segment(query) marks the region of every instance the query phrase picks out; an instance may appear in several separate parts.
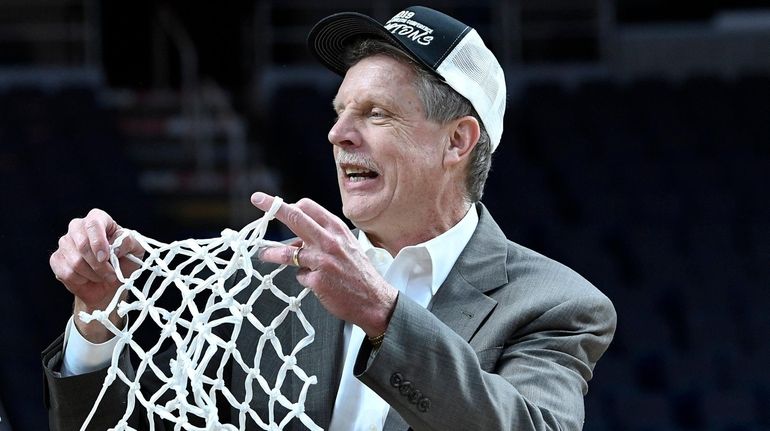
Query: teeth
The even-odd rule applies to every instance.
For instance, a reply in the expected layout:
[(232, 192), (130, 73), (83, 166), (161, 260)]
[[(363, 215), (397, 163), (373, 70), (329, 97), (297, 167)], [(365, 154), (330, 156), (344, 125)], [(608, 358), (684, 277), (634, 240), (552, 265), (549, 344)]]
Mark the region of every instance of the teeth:
[(366, 169), (360, 168), (354, 168), (350, 167), (352, 168), (346, 168), (345, 171), (346, 175), (351, 175), (368, 173), (372, 171), (370, 171)]

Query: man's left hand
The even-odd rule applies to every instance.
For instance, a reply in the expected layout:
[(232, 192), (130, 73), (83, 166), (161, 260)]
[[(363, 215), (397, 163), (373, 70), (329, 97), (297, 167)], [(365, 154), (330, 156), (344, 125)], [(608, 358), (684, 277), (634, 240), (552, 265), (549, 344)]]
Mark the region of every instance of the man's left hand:
[[(283, 203), (274, 217), (285, 224), (299, 239), (285, 246), (268, 247), (262, 250), (258, 256), (261, 260), (278, 264), (295, 265), (295, 251), (299, 265), (297, 276), (298, 282), (313, 291), (325, 308), (337, 317), (357, 325), (370, 337), (378, 336), (385, 331), (396, 303), (398, 290), (388, 284), (372, 265), (360, 247), (357, 239), (342, 220), (312, 200), (304, 198), (294, 204)], [(264, 211), (270, 210), (274, 197), (257, 191), (251, 198), (252, 204)]]

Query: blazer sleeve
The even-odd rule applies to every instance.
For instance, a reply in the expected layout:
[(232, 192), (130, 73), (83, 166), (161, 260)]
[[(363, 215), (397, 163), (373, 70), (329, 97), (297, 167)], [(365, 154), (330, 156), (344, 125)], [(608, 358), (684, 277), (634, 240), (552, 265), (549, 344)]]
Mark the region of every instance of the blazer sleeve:
[(611, 302), (597, 291), (597, 295), (577, 296), (530, 312), (533, 317), (522, 322), (514, 313), (503, 312), (491, 315), (483, 326), (487, 329), (501, 334), (502, 344), (482, 347), (479, 351), (435, 316), (404, 295), (400, 295), (382, 346), (371, 359), (368, 343), (364, 342), (355, 371), (359, 379), (391, 405), (414, 430), (457, 430), (478, 429), (511, 430), (582, 430), (584, 415), (583, 398), (595, 364), (609, 345), (615, 328), (616, 314)]
[[(42, 354), (42, 359), (45, 376), (45, 403), (49, 416), (49, 426), (52, 431), (60, 431), (79, 430), (91, 411), (102, 388), (107, 372), (107, 368), (90, 373), (75, 376), (61, 377), (58, 372), (62, 360), (64, 335), (60, 335)], [(116, 380), (107, 390), (89, 425), (88, 430), (104, 430), (115, 426), (126, 412), (126, 405), (127, 387), (123, 384)], [(134, 379), (134, 372), (131, 366), (128, 353), (124, 351), (120, 356), (119, 363), (121, 369), (129, 378)]]
[[(58, 371), (62, 362), (64, 334), (41, 353), (45, 378), (45, 405), (48, 411), (50, 430), (55, 431), (80, 430), (95, 404), (107, 376), (107, 368), (84, 374), (66, 377), (61, 377)], [(126, 413), (129, 396), (129, 387), (118, 377), (109, 385), (86, 430), (101, 431), (113, 428), (122, 420)], [(134, 406), (131, 414), (126, 421), (133, 429), (150, 429), (146, 411), (139, 401), (134, 400)], [(139, 379), (141, 393), (147, 397), (154, 395), (163, 384), (153, 372), (147, 371)], [(136, 381), (136, 375), (128, 348), (124, 348), (118, 359), (118, 367), (130, 381)], [(174, 354), (174, 349), (165, 349), (156, 354), (153, 361), (161, 369), (168, 373), (166, 365)], [(173, 428), (173, 424), (169, 424), (153, 414), (154, 429), (160, 431)], [(171, 393), (163, 393), (157, 403), (170, 401)]]

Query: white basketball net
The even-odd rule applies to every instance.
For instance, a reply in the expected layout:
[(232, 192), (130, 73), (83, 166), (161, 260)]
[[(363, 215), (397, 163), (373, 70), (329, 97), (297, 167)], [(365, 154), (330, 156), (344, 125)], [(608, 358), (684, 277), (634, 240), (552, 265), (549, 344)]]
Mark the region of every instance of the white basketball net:
[[(314, 340), (314, 329), (300, 310), (300, 302), (309, 292), (305, 289), (295, 297), (289, 297), (272, 283), (272, 278), (286, 266), (281, 266), (271, 273), (262, 275), (253, 268), (251, 259), (260, 246), (276, 244), (264, 239), (267, 226), (282, 202), (277, 197), (272, 207), (262, 218), (251, 223), (238, 232), (226, 229), (219, 238), (200, 240), (191, 239), (165, 244), (143, 236), (135, 231), (124, 230), (111, 245), (111, 261), (121, 285), (109, 305), (103, 310), (78, 315), (85, 323), (97, 319), (119, 338), (100, 393), (81, 430), (85, 430), (92, 419), (108, 387), (120, 378), (128, 387), (125, 414), (112, 430), (135, 430), (127, 422), (138, 402), (145, 408), (150, 429), (154, 430), (154, 418), (158, 417), (174, 424), (174, 430), (244, 430), (251, 421), (264, 430), (281, 430), (296, 418), (310, 430), (322, 430), (303, 410), (308, 388), (317, 381), (315, 376), (309, 376), (296, 365), (296, 354)], [(285, 353), (274, 331), (292, 313), (300, 322), (308, 335)], [(140, 267), (129, 275), (122, 274), (115, 251), (129, 235), (145, 249), (144, 258), (129, 257)], [(260, 296), (271, 294), (286, 302), (286, 307), (271, 322), (263, 323), (250, 311)], [(242, 368), (245, 375), (245, 399), (238, 400), (224, 383), (224, 368), (228, 361)], [(236, 339), (244, 325), (253, 325), (260, 333), (255, 358), (242, 357), (236, 345)], [(146, 350), (133, 340), (134, 332), (145, 322), (154, 323), (161, 330), (157, 344)], [(271, 345), (283, 362), (277, 376), (262, 376), (258, 367), (263, 353)], [(129, 346), (141, 361), (135, 371), (135, 378), (129, 378), (118, 366), (119, 355), (125, 346)], [(288, 372), (292, 372), (304, 383), (297, 401), (291, 401), (280, 391)], [(174, 344), (177, 358), (170, 360), (170, 372), (163, 372), (153, 360), (164, 342)], [(239, 412), (238, 424), (222, 424), (218, 417), (217, 395), (223, 396), (231, 406), (225, 406)], [(251, 405), (253, 390), (258, 387), (269, 395), (268, 417), (260, 417)], [(163, 385), (154, 393), (145, 393), (138, 383), (143, 374), (148, 372), (156, 375)], [(177, 309), (169, 311), (155, 303), (167, 290), (183, 298)], [(107, 318), (115, 308), (121, 317), (132, 311), (139, 312), (122, 331)], [(259, 287), (250, 294), (247, 303), (238, 302), (234, 297), (250, 285), (254, 278), (260, 281)], [(224, 340), (212, 332), (212, 328), (223, 324), (233, 325), (232, 339)], [(211, 359), (219, 350), (222, 355), (214, 376), (204, 375), (204, 369), (212, 367)], [(202, 292), (209, 295), (204, 308), (200, 311), (193, 298)], [(228, 286), (226, 281), (240, 271), (246, 275), (234, 285)], [(283, 418), (275, 417), (276, 402), (289, 411)], [(189, 424), (190, 417), (206, 422), (205, 429)], [(133, 302), (122, 300), (129, 292)]]

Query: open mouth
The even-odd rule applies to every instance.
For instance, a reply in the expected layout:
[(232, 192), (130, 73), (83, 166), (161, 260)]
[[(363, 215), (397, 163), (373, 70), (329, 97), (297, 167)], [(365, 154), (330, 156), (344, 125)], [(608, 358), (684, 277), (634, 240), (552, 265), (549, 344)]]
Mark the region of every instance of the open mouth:
[(364, 181), (368, 179), (373, 179), (379, 176), (378, 172), (361, 167), (353, 166), (345, 166), (341, 168), (347, 179), (353, 182), (360, 181)]

